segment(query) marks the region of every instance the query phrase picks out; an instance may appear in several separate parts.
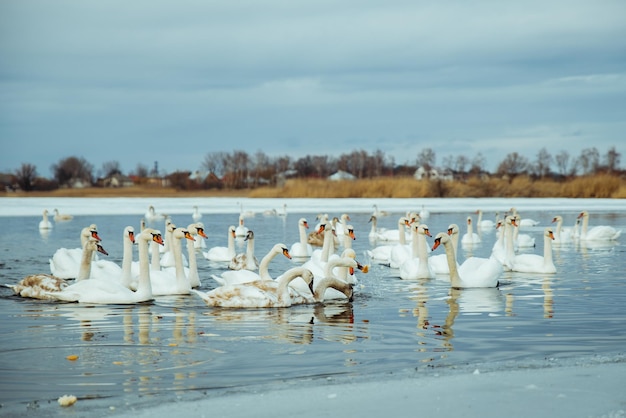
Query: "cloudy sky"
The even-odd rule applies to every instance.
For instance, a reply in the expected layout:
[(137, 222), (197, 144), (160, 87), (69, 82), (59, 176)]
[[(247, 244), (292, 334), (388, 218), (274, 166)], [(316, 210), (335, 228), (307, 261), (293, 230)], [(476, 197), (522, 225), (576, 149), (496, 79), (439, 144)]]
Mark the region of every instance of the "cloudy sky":
[(493, 170), (506, 155), (515, 151), (533, 161), (542, 146), (554, 155), (564, 149), (577, 157), (582, 149), (596, 147), (602, 156), (614, 145), (626, 161), (626, 1), (533, 0), (518, 2), (488, 1), (350, 0), (162, 1), (30, 0), (0, 1), (0, 171), (13, 171), (23, 163), (36, 164), (40, 175), (51, 176), (50, 166), (69, 156), (83, 157), (98, 169), (107, 161), (118, 161), (125, 173), (134, 170), (139, 163), (151, 168), (156, 160), (162, 170), (198, 169), (209, 152), (262, 151), (271, 156), (337, 155), (357, 150), (382, 151), (399, 163), (414, 163), (421, 149), (433, 148), (439, 165), (446, 156), (464, 154), (471, 158), (480, 152), (487, 160), (487, 169)]

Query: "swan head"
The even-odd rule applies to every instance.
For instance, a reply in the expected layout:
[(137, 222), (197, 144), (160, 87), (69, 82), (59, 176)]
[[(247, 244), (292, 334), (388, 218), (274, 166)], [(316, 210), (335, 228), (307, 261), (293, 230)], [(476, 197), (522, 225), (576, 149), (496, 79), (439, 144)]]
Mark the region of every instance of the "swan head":
[(469, 215), (467, 218), (467, 223), (468, 225), (472, 223), (472, 219)]
[(563, 220), (562, 216), (558, 215), (553, 218), (552, 223), (558, 222), (562, 222)]
[(308, 221), (307, 222), (306, 218), (300, 218), (298, 222), (299, 225), (305, 227), (307, 229), (309, 228)]
[(553, 240), (555, 240), (554, 234), (552, 228), (548, 227), (544, 229), (544, 236), (549, 238)]
[(234, 225), (230, 225), (228, 229), (229, 233), (229, 236), (232, 236), (234, 239), (236, 236), (236, 229)]
[(347, 225), (345, 229), (344, 230), (345, 235), (348, 235), (352, 240), (356, 240), (356, 237), (354, 231), (354, 227), (351, 225)]
[(279, 244), (275, 244), (271, 251), (275, 252), (276, 254), (280, 254), (282, 253), (286, 258), (291, 259), (292, 259), (292, 257), (289, 252), (288, 248), (284, 245), (284, 244), (280, 243)]
[(431, 233), (429, 232), (429, 228), (427, 225), (423, 224), (419, 224), (416, 228), (417, 233), (426, 235), (427, 236), (432, 237)]
[(129, 238), (129, 239), (131, 243), (135, 243), (135, 235), (134, 228), (131, 226), (126, 226), (124, 230), (124, 236)]
[(450, 240), (449, 235), (445, 232), (441, 232), (436, 235), (433, 246), (432, 245), (431, 251), (433, 251), (438, 248), (441, 244), (445, 245), (450, 242)]
[(101, 242), (99, 240), (92, 238), (90, 238), (85, 244), (85, 249), (92, 251), (96, 251), (101, 253), (105, 255), (108, 255), (108, 253), (102, 246), (99, 242)]
[(245, 237), (244, 236), (244, 241), (253, 240), (254, 238), (254, 234), (252, 230), (248, 230)]
[(140, 239), (147, 242), (151, 242), (149, 241), (155, 242), (160, 245), (164, 245), (164, 244), (163, 238), (160, 231), (152, 228), (146, 228), (140, 233), (139, 238)]
[(589, 215), (588, 211), (584, 210), (578, 215), (577, 219), (584, 218), (584, 217), (588, 217)]
[(204, 231), (204, 224), (201, 222), (195, 222), (197, 223), (190, 224), (187, 228), (189, 232), (193, 235), (197, 234), (198, 235), (204, 238), (208, 238), (208, 237)]
[(453, 223), (448, 226), (447, 232), (449, 236), (460, 233), (459, 232), (459, 227), (458, 225)]
[(96, 224), (92, 224), (87, 227), (83, 228), (83, 229), (80, 234), (86, 238), (93, 238), (101, 242), (101, 238), (99, 237), (97, 228)]

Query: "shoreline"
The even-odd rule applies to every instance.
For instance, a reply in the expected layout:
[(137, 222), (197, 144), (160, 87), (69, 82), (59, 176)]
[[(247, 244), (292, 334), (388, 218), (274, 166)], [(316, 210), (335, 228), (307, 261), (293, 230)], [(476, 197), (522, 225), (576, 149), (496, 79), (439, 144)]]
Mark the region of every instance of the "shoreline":
[(55, 399), (34, 408), (25, 405), (18, 411), (15, 406), (0, 409), (17, 417), (65, 417), (69, 415), (80, 417), (103, 417), (168, 418), (172, 416), (241, 418), (250, 416), (278, 418), (334, 416), (380, 417), (390, 413), (399, 417), (422, 416), (448, 418), (466, 417), (497, 418), (553, 417), (557, 416), (619, 418), (626, 418), (626, 396), (623, 390), (623, 378), (626, 374), (626, 353), (617, 353), (609, 355), (595, 355), (572, 358), (550, 358), (517, 362), (470, 364), (428, 367), (367, 375), (347, 375), (306, 377), (245, 386), (209, 389), (188, 390), (181, 394), (175, 392), (97, 399), (79, 399), (75, 405), (66, 408), (59, 406)]

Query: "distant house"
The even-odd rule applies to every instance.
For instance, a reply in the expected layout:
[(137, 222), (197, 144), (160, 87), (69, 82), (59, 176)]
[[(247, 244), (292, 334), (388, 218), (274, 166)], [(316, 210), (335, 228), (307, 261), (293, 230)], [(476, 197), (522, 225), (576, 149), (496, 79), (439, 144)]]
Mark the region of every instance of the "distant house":
[(115, 187), (113, 188), (122, 187), (129, 187), (134, 185), (133, 181), (130, 177), (120, 174), (114, 174), (110, 176), (99, 180), (100, 185), (103, 187)]
[(328, 179), (332, 181), (349, 180), (355, 180), (356, 178), (357, 177), (350, 173), (345, 171), (339, 170), (328, 177)]
[(453, 181), (454, 177), (453, 173), (449, 170), (445, 169), (443, 170), (439, 170), (435, 168), (432, 168), (428, 170), (422, 166), (417, 168), (414, 174), (414, 178), (418, 180), (428, 179), (432, 180), (436, 180)]

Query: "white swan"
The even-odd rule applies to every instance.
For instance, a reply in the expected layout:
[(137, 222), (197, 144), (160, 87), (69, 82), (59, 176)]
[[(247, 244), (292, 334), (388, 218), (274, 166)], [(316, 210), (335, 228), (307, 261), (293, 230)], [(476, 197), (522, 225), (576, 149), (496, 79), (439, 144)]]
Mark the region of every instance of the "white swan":
[(57, 208), (55, 208), (54, 211), (54, 221), (57, 222), (69, 221), (73, 219), (73, 216), (69, 214), (61, 214)]
[(356, 236), (354, 232), (354, 228), (352, 225), (348, 224), (344, 226), (343, 239), (342, 244), (345, 250), (347, 248), (352, 248), (352, 244), (355, 239), (356, 241)]
[[(49, 259), (50, 270), (53, 276), (65, 279), (73, 279), (77, 277), (80, 266), (84, 246), (87, 241), (91, 238), (101, 241), (98, 232), (96, 224), (92, 224), (83, 228), (82, 228), (79, 236), (80, 240), (80, 247), (76, 248), (60, 248), (56, 250), (51, 259)], [(93, 258), (97, 261), (97, 256)]]
[(164, 219), (166, 216), (163, 214), (157, 213), (154, 207), (155, 206), (150, 205), (147, 211), (144, 216), (144, 218), (148, 223), (153, 222)]
[(556, 222), (556, 226), (553, 231), (554, 232), (554, 236), (553, 245), (560, 245), (574, 244), (574, 236), (572, 228), (563, 228), (563, 219), (561, 215), (557, 215), (553, 217), (552, 223)]
[(377, 204), (373, 204), (373, 209), (372, 216), (377, 218), (380, 217), (389, 216), (391, 212), (383, 210), (379, 210)]
[(228, 268), (232, 270), (240, 270), (244, 269), (253, 271), (258, 269), (259, 264), (257, 259), (255, 255), (255, 245), (254, 232), (249, 229), (243, 241), (247, 241), (246, 252), (237, 254), (233, 257), (229, 263)]
[(518, 227), (531, 227), (539, 225), (540, 222), (529, 218), (522, 218), (515, 207), (511, 207), (510, 211), (512, 215), (518, 217), (516, 221), (518, 225)]
[(582, 223), (579, 240), (584, 241), (614, 241), (618, 239), (621, 234), (621, 230), (617, 230), (611, 226), (603, 225), (595, 226), (589, 229), (589, 215), (588, 211), (584, 210), (578, 215), (578, 219), (582, 218)]
[[(315, 278), (314, 283), (314, 287), (319, 297), (315, 301), (320, 301), (326, 299), (350, 299), (354, 289), (346, 285), (355, 286), (358, 282), (355, 273), (355, 268), (366, 274), (369, 270), (369, 265), (363, 265), (356, 260), (356, 253), (353, 249), (349, 248), (343, 251), (341, 255), (335, 255), (326, 262), (315, 265), (310, 269), (313, 273)], [(306, 293), (306, 289), (307, 285), (301, 280), (295, 280), (289, 285), (302, 294)], [(321, 290), (320, 286), (326, 278), (333, 280), (328, 280), (327, 285)], [(309, 264), (305, 263), (303, 267), (308, 268)]]
[[(161, 267), (165, 269), (175, 267), (176, 260), (175, 255), (173, 251), (173, 246), (176, 241), (173, 236), (174, 232), (177, 228), (175, 224), (168, 219), (166, 222), (165, 245), (163, 247), (159, 247), (161, 251), (164, 247), (166, 249), (161, 252), (160, 263)], [(188, 261), (186, 256), (181, 252), (182, 265), (185, 267), (188, 267)]]
[(422, 204), (422, 208), (419, 213), (419, 216), (421, 220), (425, 220), (429, 218), (430, 216), (430, 211), (424, 207), (426, 206)]
[(505, 218), (504, 223), (504, 250), (503, 259), (499, 260), (503, 266), (505, 271), (510, 271), (513, 267), (513, 262), (515, 257), (514, 238), (514, 229), (517, 229), (516, 221), (515, 217), (510, 215)]
[(311, 295), (302, 295), (288, 286), (291, 281), (300, 277), (311, 286), (314, 278), (312, 271), (302, 267), (293, 267), (286, 272), (277, 280), (259, 280), (243, 283), (222, 285), (208, 292), (203, 292), (196, 290), (191, 291), (197, 295), (209, 306), (233, 308), (262, 308), (287, 307), (297, 304), (310, 303)]
[(295, 259), (305, 259), (310, 257), (313, 251), (312, 246), (307, 241), (307, 230), (309, 226), (306, 218), (300, 218), (298, 221), (299, 241), (292, 244), (290, 251), (291, 256)]
[(138, 249), (140, 264), (140, 274), (136, 291), (131, 290), (124, 286), (114, 281), (94, 280), (82, 280), (75, 283), (56, 293), (48, 293), (54, 298), (61, 301), (97, 304), (132, 304), (152, 300), (153, 298), (150, 280), (150, 276), (148, 254), (148, 242), (153, 241), (163, 244), (163, 240), (159, 231), (148, 228), (136, 237), (138, 245)]
[(518, 214), (514, 215), (516, 228), (514, 230), (514, 238), (513, 238), (516, 248), (534, 248), (536, 243), (535, 242), (535, 238), (530, 236), (529, 234), (520, 233), (520, 227), (522, 219), (521, 220)]
[(229, 262), (236, 255), (235, 242), (235, 225), (228, 226), (228, 236), (227, 246), (216, 246), (209, 248), (208, 252), (203, 252), (204, 257), (210, 261), (223, 262)]
[(160, 271), (150, 271), (152, 292), (153, 296), (172, 295), (189, 294), (191, 287), (190, 279), (185, 273), (185, 267), (183, 263), (182, 245), (181, 240), (184, 239), (192, 241), (196, 241), (186, 228), (175, 228), (172, 232), (172, 247), (170, 251), (174, 260), (174, 268), (165, 268)]
[(411, 222), (409, 217), (405, 216), (401, 216), (397, 222), (398, 229), (388, 229), (382, 231), (377, 235), (376, 240), (381, 241), (387, 241), (405, 243), (410, 241), (411, 237), (410, 232), (407, 231), (407, 228), (410, 227)]
[[(429, 255), (429, 263), (433, 273), (441, 275), (449, 275), (449, 269), (447, 260), (447, 256), (444, 252), (443, 254)], [(459, 226), (454, 223), (448, 226), (447, 232), (451, 239), (454, 251), (455, 258), (458, 250), (459, 232)], [(457, 265), (458, 267), (458, 260)]]
[(192, 216), (192, 220), (195, 222), (199, 222), (202, 218), (203, 214), (199, 211), (199, 207), (196, 205), (194, 205), (193, 208)]
[[(187, 274), (191, 287), (196, 288), (201, 286), (201, 283), (197, 267), (196, 248), (195, 241), (190, 240), (186, 240), (188, 257), (189, 266)], [(197, 237), (203, 238), (207, 237), (204, 231), (204, 223), (199, 222), (188, 225), (187, 229), (191, 236), (197, 241)]]
[(472, 219), (469, 215), (467, 218), (467, 230), (465, 234), (461, 237), (461, 242), (463, 246), (471, 246), (481, 243), (481, 239), (479, 235), (473, 231), (473, 223)]
[(48, 230), (53, 228), (53, 226), (51, 222), (50, 222), (48, 218), (48, 214), (49, 214), (47, 209), (45, 209), (42, 215), (42, 219), (39, 223), (39, 229), (42, 230)]
[(479, 269), (458, 267), (457, 269), (456, 258), (450, 237), (446, 233), (442, 232), (437, 234), (432, 249), (433, 251), (443, 244), (446, 252), (450, 274), (450, 279), (451, 287), (456, 288), (489, 287), (497, 287), (499, 283), (499, 279), (503, 271), (502, 266), (496, 259), (492, 262), (482, 264)]
[(334, 226), (337, 237), (343, 237), (345, 230), (346, 226), (351, 219), (350, 217), (347, 213), (343, 213), (340, 217), (336, 222)]
[(133, 245), (135, 242), (135, 235), (133, 226), (126, 226), (123, 231), (122, 239), (123, 241), (123, 255), (121, 267), (113, 261), (107, 260), (97, 260), (92, 262), (91, 279), (108, 280), (115, 280), (124, 286), (130, 289), (136, 289), (137, 284), (132, 273), (133, 253)]
[(478, 216), (476, 223), (477, 228), (483, 230), (490, 230), (494, 228), (496, 224), (494, 221), (485, 219), (485, 220), (481, 219), (483, 218), (483, 211), (479, 209), (475, 212)]
[(427, 225), (422, 224), (412, 226), (413, 236), (411, 257), (401, 264), (399, 270), (400, 279), (407, 280), (426, 279), (435, 278), (435, 274), (430, 266), (427, 247), (426, 236), (432, 236)]
[(515, 256), (513, 260), (513, 265), (511, 270), (516, 272), (531, 273), (543, 273), (552, 274), (557, 272), (556, 268), (553, 261), (552, 250), (552, 241), (554, 240), (554, 236), (552, 228), (548, 227), (544, 231), (544, 252), (543, 256), (535, 254), (520, 254)]
[(231, 270), (223, 272), (220, 276), (214, 275), (210, 275), (214, 280), (221, 285), (244, 283), (259, 280), (273, 280), (269, 272), (269, 264), (273, 258), (280, 254), (282, 254), (289, 259), (292, 258), (287, 247), (282, 242), (274, 245), (266, 255), (262, 259), (259, 265), (259, 273), (248, 270)]
[(316, 218), (318, 222), (313, 231), (308, 234), (307, 238), (307, 242), (313, 246), (319, 247), (323, 247), (324, 238), (324, 234), (326, 229), (321, 227), (324, 225), (329, 224), (329, 214), (318, 214)]
[(249, 229), (245, 226), (244, 221), (244, 215), (240, 213), (239, 218), (238, 225), (235, 230), (236, 237), (245, 237)]
[(381, 233), (386, 229), (384, 228), (378, 228), (378, 219), (376, 216), (372, 215), (367, 223), (371, 223), (371, 227), (369, 232), (368, 237), (370, 241), (375, 241), (377, 238), (379, 233)]
[(315, 249), (312, 253), (311, 258), (302, 265), (311, 270), (316, 277), (322, 274), (325, 266), (331, 257), (339, 257), (335, 252), (334, 241), (336, 234), (330, 223), (320, 225), (319, 230), (323, 231), (324, 235), (324, 242), (321, 249)]

